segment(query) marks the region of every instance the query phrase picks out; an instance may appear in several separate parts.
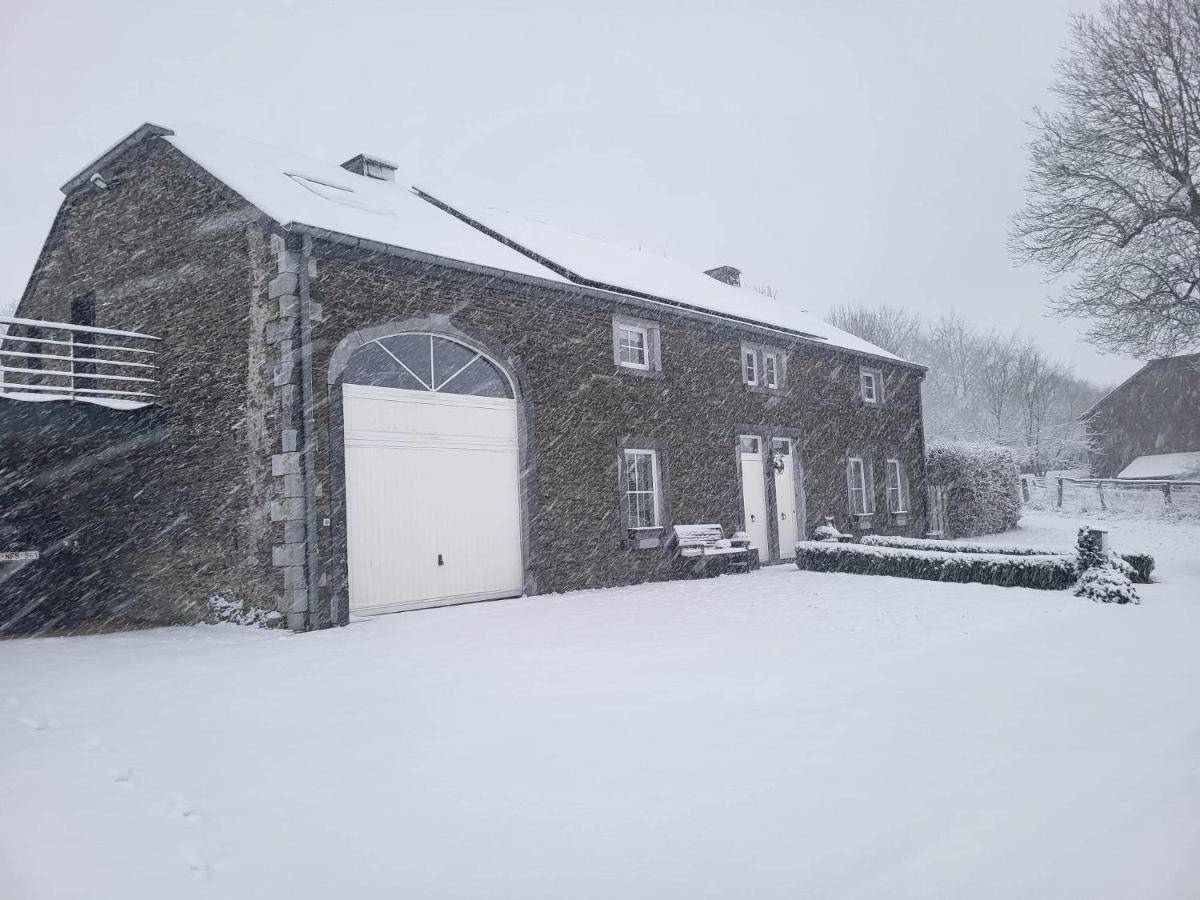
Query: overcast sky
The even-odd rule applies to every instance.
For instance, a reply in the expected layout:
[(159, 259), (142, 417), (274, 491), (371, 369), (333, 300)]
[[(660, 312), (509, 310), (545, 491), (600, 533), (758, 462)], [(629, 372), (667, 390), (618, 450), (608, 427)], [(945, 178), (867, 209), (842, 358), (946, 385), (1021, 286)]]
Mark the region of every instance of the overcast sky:
[(56, 2), (52, 0), (0, 0), (0, 199), (0, 311), (15, 305), (61, 198), (58, 187), (99, 152), (141, 123), (204, 122), (338, 162), (362, 151), (392, 158), (410, 181), (468, 189), (479, 198), (577, 230), (663, 253), (700, 268), (732, 263), (779, 290), (779, 298), (822, 315), (840, 302), (888, 302), (933, 315), (954, 309), (980, 325), (1021, 326), (1090, 379), (1112, 383), (1136, 369), (1138, 363), (1100, 355), (1077, 338), (1081, 326), (1044, 317), (1047, 288), (1036, 270), (1014, 268), (1004, 246), (1010, 215), (1022, 200), (1030, 110), (1047, 95), (1070, 11), (1093, 9), (1099, 0), (906, 0), (739, 3), (406, 2), (275, 3), (258, 0)]

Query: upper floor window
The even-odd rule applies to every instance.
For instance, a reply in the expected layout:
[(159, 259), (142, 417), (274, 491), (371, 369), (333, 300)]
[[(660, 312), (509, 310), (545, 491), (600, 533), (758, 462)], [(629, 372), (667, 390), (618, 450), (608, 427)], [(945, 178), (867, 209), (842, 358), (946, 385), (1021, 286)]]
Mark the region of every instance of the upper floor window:
[(743, 369), (744, 381), (747, 385), (754, 386), (758, 386), (758, 356), (757, 351), (752, 348), (743, 348)]
[(887, 459), (886, 464), (886, 478), (888, 511), (892, 514), (902, 514), (908, 512), (908, 499), (903, 470), (900, 460), (896, 459)]
[(648, 369), (648, 337), (646, 328), (629, 325), (620, 325), (618, 333), (619, 361), (620, 365), (641, 369)]
[(879, 406), (884, 402), (883, 388), (882, 372), (876, 369), (860, 368), (860, 389), (861, 397), (865, 405)]
[(768, 388), (776, 389), (780, 386), (779, 381), (779, 362), (778, 355), (774, 352), (763, 351), (763, 385)]
[(635, 373), (649, 373), (661, 371), (660, 338), (659, 326), (652, 322), (618, 315), (613, 318), (613, 352), (615, 365)]
[(785, 375), (785, 356), (782, 350), (755, 344), (743, 343), (741, 349), (741, 363), (743, 382), (747, 387), (770, 391), (778, 391), (784, 389)]

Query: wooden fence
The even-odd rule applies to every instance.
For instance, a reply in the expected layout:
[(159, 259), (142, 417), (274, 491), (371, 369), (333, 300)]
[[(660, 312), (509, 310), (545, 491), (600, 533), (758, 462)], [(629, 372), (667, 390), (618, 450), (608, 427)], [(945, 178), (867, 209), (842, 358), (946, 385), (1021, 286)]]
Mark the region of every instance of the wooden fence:
[(1193, 481), (1091, 479), (1058, 477), (1055, 506), (1060, 509), (1085, 512), (1094, 511), (1110, 511), (1143, 514), (1172, 512), (1200, 514), (1200, 482)]

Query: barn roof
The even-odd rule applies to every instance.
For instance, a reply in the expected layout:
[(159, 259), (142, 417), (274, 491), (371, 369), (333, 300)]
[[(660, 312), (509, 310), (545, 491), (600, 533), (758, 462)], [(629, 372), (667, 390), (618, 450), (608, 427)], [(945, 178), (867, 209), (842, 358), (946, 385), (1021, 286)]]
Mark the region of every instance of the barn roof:
[(569, 231), (495, 207), (409, 186), (404, 180), (379, 180), (290, 150), (196, 124), (171, 129), (145, 124), (117, 144), (64, 185), (64, 193), (80, 188), (110, 158), (149, 137), (161, 138), (264, 214), (284, 226), (301, 226), (563, 285), (571, 284), (670, 305), (681, 309), (790, 333), (811, 341), (901, 363), (905, 361), (883, 349), (820, 320), (799, 307), (776, 298), (765, 297), (751, 289), (726, 284), (675, 261)]

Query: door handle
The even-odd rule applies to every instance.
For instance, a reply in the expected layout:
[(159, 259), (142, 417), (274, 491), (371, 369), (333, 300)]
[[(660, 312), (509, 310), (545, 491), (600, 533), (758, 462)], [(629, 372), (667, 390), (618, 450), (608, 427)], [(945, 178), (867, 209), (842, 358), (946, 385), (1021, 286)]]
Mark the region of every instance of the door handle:
[(438, 566), (443, 566), (444, 564), (443, 555), (439, 553), (437, 558), (437, 562)]
[(781, 519), (787, 520), (785, 519), (787, 518), (786, 514), (781, 512), (780, 515)]

